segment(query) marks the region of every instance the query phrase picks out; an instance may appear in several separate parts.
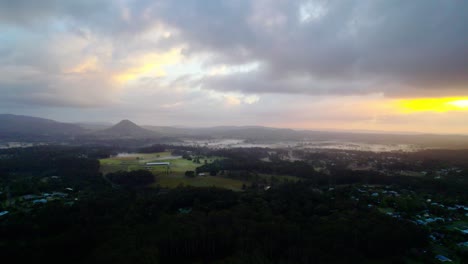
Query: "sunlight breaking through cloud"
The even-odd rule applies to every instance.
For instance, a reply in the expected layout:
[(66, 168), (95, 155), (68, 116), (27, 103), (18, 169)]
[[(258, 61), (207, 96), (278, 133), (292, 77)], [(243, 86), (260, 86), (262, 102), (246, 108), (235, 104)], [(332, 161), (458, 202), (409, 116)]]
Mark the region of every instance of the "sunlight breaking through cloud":
[(404, 99), (399, 101), (399, 105), (404, 112), (438, 112), (461, 111), (468, 111), (468, 98), (462, 98), (451, 97), (447, 98), (432, 98), (410, 99)]

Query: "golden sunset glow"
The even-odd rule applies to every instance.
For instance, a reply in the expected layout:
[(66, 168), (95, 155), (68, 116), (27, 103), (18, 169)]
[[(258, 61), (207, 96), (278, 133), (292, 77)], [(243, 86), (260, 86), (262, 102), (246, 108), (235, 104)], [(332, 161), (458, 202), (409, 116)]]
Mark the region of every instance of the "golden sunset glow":
[(166, 75), (164, 67), (170, 65), (180, 62), (182, 56), (180, 49), (171, 49), (170, 51), (163, 53), (157, 53), (147, 54), (138, 58), (133, 59), (130, 63), (135, 65), (134, 66), (124, 71), (119, 73), (114, 76), (114, 80), (120, 83), (123, 83), (134, 80), (138, 78), (146, 75), (150, 75), (154, 77), (162, 77)]
[(72, 68), (64, 72), (69, 73), (73, 73), (77, 74), (91, 72), (96, 71), (99, 69), (98, 64), (98, 59), (95, 57), (91, 57), (84, 60), (80, 63)]
[(461, 111), (468, 111), (468, 97), (461, 98), (451, 97), (444, 98), (429, 98), (409, 99), (399, 100), (398, 103), (399, 108), (401, 108), (403, 112), (438, 112)]
[(165, 71), (160, 68), (158, 62), (153, 62), (155, 63), (147, 63), (138, 67), (130, 69), (122, 73), (118, 74), (115, 76), (115, 80), (120, 83), (123, 83), (134, 80), (143, 75), (147, 74), (152, 73), (153, 76), (157, 77), (161, 77), (165, 75)]

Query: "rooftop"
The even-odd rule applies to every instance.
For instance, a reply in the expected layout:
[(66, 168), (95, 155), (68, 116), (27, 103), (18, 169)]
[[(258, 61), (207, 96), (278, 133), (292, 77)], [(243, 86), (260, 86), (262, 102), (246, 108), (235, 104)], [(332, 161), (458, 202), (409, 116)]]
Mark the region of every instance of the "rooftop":
[(153, 166), (164, 165), (169, 166), (170, 164), (170, 162), (149, 162), (145, 164), (148, 166)]

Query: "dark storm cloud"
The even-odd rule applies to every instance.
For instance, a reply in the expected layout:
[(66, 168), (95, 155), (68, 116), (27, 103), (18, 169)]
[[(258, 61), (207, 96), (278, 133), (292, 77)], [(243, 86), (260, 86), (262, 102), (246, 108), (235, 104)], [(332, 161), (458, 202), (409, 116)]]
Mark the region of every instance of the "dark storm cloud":
[[(87, 34), (81, 29), (86, 29), (106, 36), (119, 37), (126, 34), (130, 37), (131, 35), (136, 34), (146, 29), (152, 25), (155, 19), (142, 15), (146, 10), (150, 11), (158, 3), (155, 1), (134, 1), (86, 0), (69, 0), (65, 1), (57, 0), (43, 0), (39, 1), (31, 0), (0, 0), (0, 23), (27, 28), (36, 32), (47, 31), (57, 22), (66, 24), (68, 30), (83, 36)], [(131, 21), (127, 20), (124, 15), (125, 11), (131, 17)]]
[(23, 26), (32, 26), (36, 23), (46, 23), (55, 18), (72, 18), (81, 19), (93, 17), (96, 14), (104, 14), (108, 12), (110, 5), (105, 4), (105, 1), (97, 0), (68, 1), (52, 0), (43, 0), (39, 1), (27, 0), (2, 0), (0, 3), (0, 21), (7, 23)]
[[(298, 10), (301, 3), (294, 1), (170, 1), (157, 10), (166, 22), (182, 30), (193, 52), (204, 50), (218, 53), (216, 62), (231, 64), (257, 60), (263, 64), (262, 73), (253, 73), (249, 76), (226, 76), (224, 82), (219, 76), (205, 82), (205, 87), (211, 89), (232, 89), (247, 92), (285, 92), (322, 93), (327, 90), (337, 93), (383, 92), (388, 95), (422, 95), (427, 91), (432, 94), (444, 95), (444, 91), (449, 93), (468, 94), (468, 2), (464, 1), (315, 1), (311, 13), (322, 7), (322, 13), (306, 21), (299, 21)], [(310, 84), (297, 84), (296, 78), (313, 80)], [(352, 85), (363, 81), (375, 83), (363, 87)], [(341, 88), (336, 86), (336, 82), (342, 82)]]
[[(372, 92), (374, 82), (355, 80), (327, 80), (313, 79), (308, 76), (292, 76), (279, 78), (261, 70), (252, 72), (234, 74), (210, 76), (197, 80), (191, 82), (192, 85), (199, 85), (206, 89), (224, 91), (236, 91), (260, 94), (269, 93), (285, 93), (294, 94), (311, 93), (319, 95), (334, 94), (346, 95), (359, 94), (367, 94)], [(343, 89), (344, 86), (348, 89)]]

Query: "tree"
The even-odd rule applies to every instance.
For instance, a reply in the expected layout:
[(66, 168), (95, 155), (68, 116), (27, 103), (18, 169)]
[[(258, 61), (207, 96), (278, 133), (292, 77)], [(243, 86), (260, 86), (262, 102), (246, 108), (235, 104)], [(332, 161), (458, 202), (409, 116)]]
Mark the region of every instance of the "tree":
[(117, 184), (129, 187), (135, 187), (144, 186), (154, 182), (154, 178), (153, 174), (149, 171), (145, 170), (138, 170), (134, 171), (129, 171), (131, 172), (123, 171), (119, 171), (114, 173), (110, 173), (105, 176), (111, 181)]
[(191, 178), (195, 177), (195, 171), (186, 171), (185, 174), (186, 177), (190, 177)]

